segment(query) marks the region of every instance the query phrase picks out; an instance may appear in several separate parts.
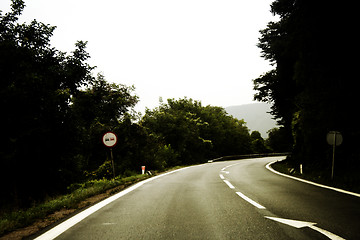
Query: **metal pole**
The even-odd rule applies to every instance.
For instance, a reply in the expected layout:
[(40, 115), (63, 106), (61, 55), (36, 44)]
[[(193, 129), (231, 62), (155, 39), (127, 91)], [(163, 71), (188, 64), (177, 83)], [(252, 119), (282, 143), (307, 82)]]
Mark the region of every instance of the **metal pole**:
[(113, 177), (115, 180), (115, 171), (114, 164), (113, 155), (112, 148), (110, 148), (111, 157), (113, 172)]
[(334, 137), (333, 148), (333, 152), (332, 165), (331, 180), (333, 180), (334, 172), (334, 164), (335, 154), (336, 140), (336, 132), (334, 132)]

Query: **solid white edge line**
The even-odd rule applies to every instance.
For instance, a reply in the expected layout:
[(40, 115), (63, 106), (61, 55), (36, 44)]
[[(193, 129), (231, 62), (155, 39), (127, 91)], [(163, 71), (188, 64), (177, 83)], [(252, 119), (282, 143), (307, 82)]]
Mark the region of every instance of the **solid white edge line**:
[(227, 180), (223, 180), (228, 186), (229, 188), (234, 189), (235, 187)]
[(279, 161), (282, 161), (286, 159), (284, 157), (284, 159), (273, 161), (267, 164), (266, 167), (268, 170), (276, 174), (289, 178), (302, 182), (313, 185), (315, 186), (324, 188), (339, 192), (343, 193), (357, 197), (360, 197), (360, 194), (352, 192), (337, 188), (324, 185), (313, 182), (299, 178), (285, 174), (279, 172), (275, 170), (271, 167), (271, 165)]
[(179, 169), (169, 172), (156, 176), (147, 179), (140, 182), (102, 201), (94, 205), (70, 218), (58, 225), (44, 233), (34, 240), (51, 240), (55, 238), (67, 230), (87, 217), (98, 210), (119, 198), (138, 188), (144, 184), (151, 181), (164, 176), (180, 171), (190, 168), (200, 166), (204, 164), (199, 165), (191, 166)]
[(254, 206), (260, 209), (266, 209), (265, 207), (259, 204), (246, 196), (240, 192), (236, 192), (236, 194), (240, 196), (242, 198)]

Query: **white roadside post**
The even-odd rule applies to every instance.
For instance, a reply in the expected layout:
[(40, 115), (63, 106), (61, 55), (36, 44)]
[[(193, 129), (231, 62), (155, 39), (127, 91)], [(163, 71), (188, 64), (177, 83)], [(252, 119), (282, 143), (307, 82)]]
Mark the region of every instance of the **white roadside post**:
[(143, 166), (141, 167), (142, 171), (142, 174), (145, 174), (145, 166)]

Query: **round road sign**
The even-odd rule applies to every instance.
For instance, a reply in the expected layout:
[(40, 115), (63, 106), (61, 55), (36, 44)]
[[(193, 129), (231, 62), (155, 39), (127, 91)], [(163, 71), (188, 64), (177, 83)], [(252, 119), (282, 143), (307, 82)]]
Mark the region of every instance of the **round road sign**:
[(104, 145), (108, 147), (112, 147), (116, 145), (117, 141), (117, 137), (115, 133), (111, 132), (108, 132), (104, 134), (102, 140)]
[(333, 145), (338, 146), (343, 142), (343, 138), (341, 133), (336, 131), (330, 131), (327, 135), (327, 141), (329, 145)]

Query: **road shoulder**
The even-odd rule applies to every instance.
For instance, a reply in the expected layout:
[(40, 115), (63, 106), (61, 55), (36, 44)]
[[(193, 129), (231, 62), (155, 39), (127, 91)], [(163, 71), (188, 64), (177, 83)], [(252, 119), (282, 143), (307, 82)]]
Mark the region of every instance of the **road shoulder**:
[(296, 180), (297, 181), (303, 182), (309, 184), (319, 187), (328, 189), (339, 192), (357, 197), (360, 197), (360, 193), (356, 193), (342, 189), (337, 188), (317, 183), (307, 180), (296, 177), (286, 174), (279, 172), (275, 170), (271, 167), (271, 165), (277, 162), (285, 160), (285, 158), (281, 160), (279, 160), (273, 161), (267, 164), (266, 167), (268, 170), (278, 175)]

